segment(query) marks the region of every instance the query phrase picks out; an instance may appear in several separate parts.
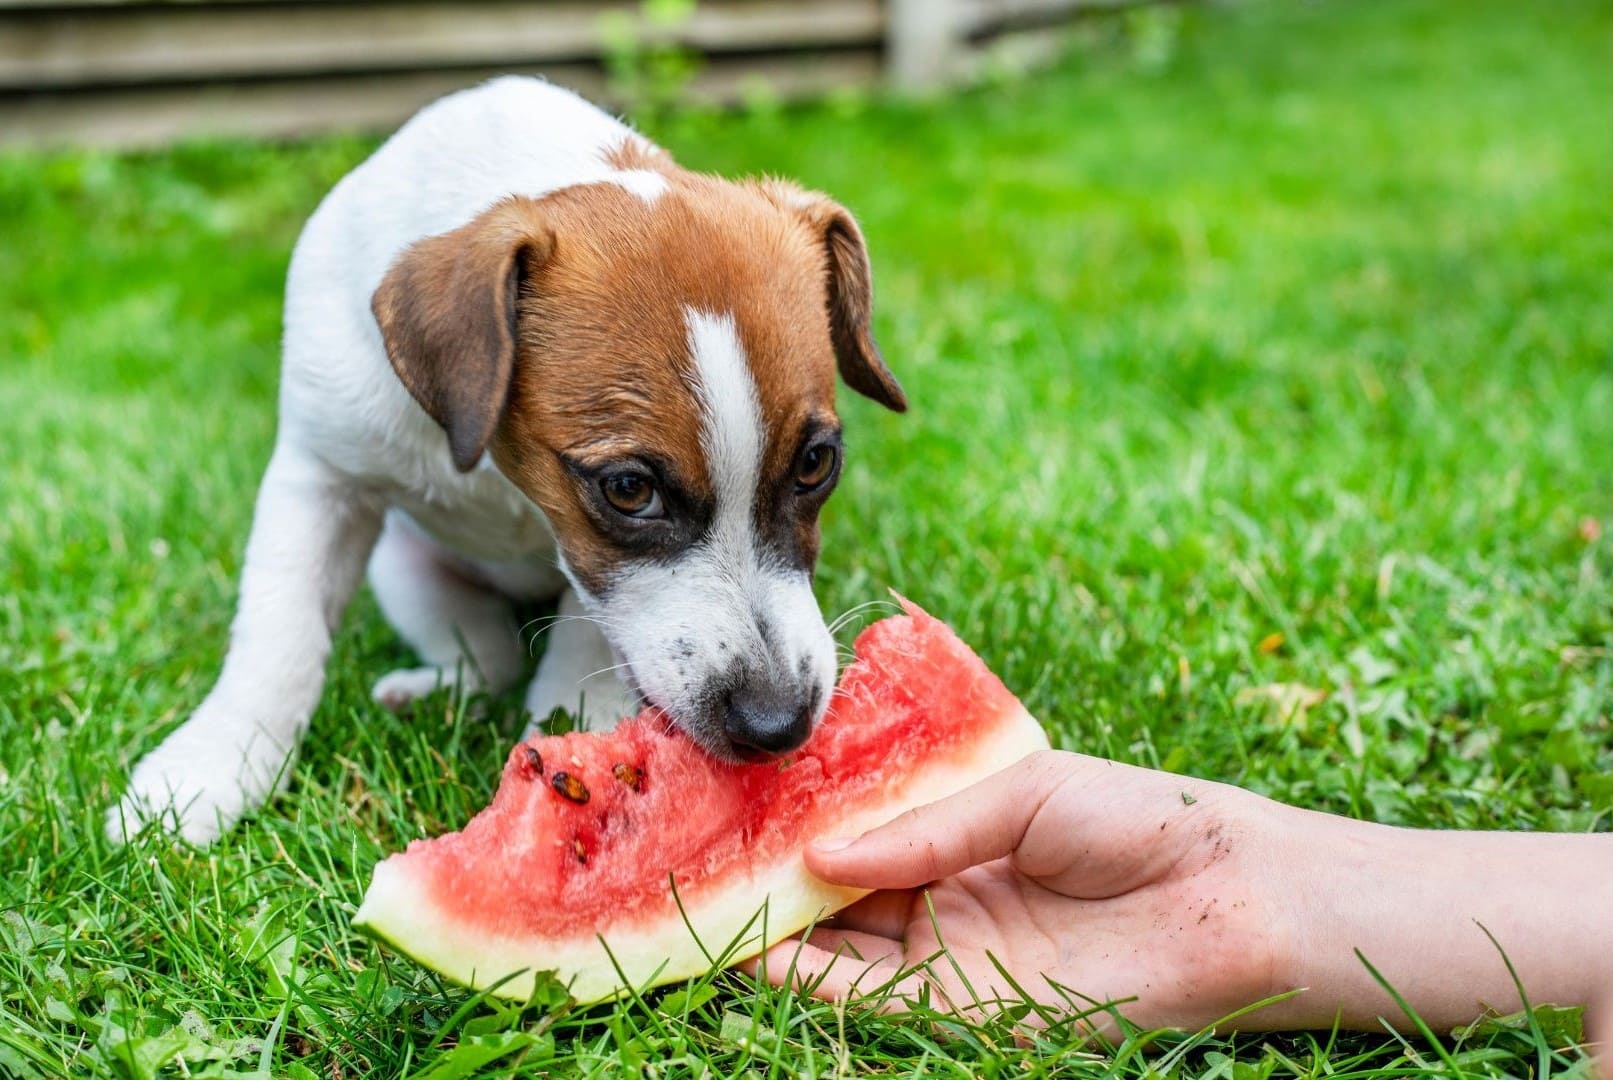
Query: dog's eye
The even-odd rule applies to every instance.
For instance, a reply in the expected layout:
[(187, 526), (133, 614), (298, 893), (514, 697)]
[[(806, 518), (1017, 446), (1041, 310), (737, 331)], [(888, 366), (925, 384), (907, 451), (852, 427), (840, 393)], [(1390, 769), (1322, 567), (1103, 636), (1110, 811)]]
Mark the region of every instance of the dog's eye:
[(820, 489), (834, 474), (838, 454), (835, 447), (830, 444), (819, 444), (809, 448), (802, 457), (797, 477), (797, 492), (806, 493)]
[(638, 472), (617, 472), (604, 477), (600, 484), (603, 497), (613, 509), (626, 516), (641, 519), (663, 517), (664, 511), (661, 496), (648, 476)]

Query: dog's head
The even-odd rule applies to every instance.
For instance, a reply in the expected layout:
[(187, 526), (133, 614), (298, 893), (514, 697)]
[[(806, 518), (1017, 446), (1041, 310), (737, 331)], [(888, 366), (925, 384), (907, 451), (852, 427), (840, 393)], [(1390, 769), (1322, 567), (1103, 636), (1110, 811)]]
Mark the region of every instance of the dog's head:
[(870, 336), (870, 275), (864, 243), (851, 215), (828, 198), (779, 181), (731, 182), (678, 169), (662, 156), (634, 145), (624, 146), (621, 178), (501, 202), (458, 230), (423, 240), (399, 256), (374, 295), (373, 306), (393, 367), (415, 398), (443, 428), (456, 466), (471, 470), (485, 454), (542, 509), (555, 531), (568, 577), (600, 624), (637, 690), (719, 758), (740, 759), (788, 752), (803, 743), (827, 705), (835, 674), (834, 646), (811, 591), (820, 509), (839, 478), (844, 450), (834, 404), (836, 370), (850, 387), (896, 410), (906, 401)]

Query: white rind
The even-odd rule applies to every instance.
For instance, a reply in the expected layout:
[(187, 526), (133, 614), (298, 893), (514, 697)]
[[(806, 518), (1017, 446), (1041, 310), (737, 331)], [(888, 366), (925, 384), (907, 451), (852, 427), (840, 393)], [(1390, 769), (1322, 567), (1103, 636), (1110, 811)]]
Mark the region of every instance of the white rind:
[[(537, 971), (555, 971), (579, 1003), (588, 1004), (620, 995), (630, 986), (636, 990), (697, 976), (713, 966), (709, 956), (731, 964), (757, 955), (768, 946), (844, 908), (867, 893), (823, 883), (808, 871), (799, 850), (754, 874), (747, 883), (726, 884), (712, 896), (683, 898), (688, 927), (679, 919), (650, 928), (608, 927), (589, 939), (560, 943), (546, 937), (494, 938), (462, 926), (439, 910), (411, 874), (408, 863), (395, 857), (379, 864), (353, 923), (456, 982), (506, 998), (525, 1000), (531, 995)], [(991, 732), (980, 737), (980, 751), (967, 764), (922, 767), (901, 792), (839, 823), (837, 833), (852, 836), (884, 823), (914, 807), (944, 798), (1049, 745), (1042, 727), (1016, 702)]]

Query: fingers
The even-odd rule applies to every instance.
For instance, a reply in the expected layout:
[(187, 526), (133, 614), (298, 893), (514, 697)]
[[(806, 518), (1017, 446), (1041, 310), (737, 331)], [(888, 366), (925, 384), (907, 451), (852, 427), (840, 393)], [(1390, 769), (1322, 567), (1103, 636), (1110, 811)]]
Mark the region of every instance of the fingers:
[(1074, 761), (1086, 760), (1073, 755), (1042, 751), (953, 796), (913, 810), (845, 845), (815, 844), (806, 851), (808, 869), (828, 881), (870, 889), (910, 889), (1014, 852), (1047, 797)]
[(917, 894), (907, 890), (885, 890), (872, 893), (819, 925), (826, 929), (835, 928), (858, 931), (897, 941), (904, 939)]
[(807, 868), (827, 881), (869, 889), (911, 889), (1009, 855), (1017, 872), (1057, 892), (1086, 899), (1104, 899), (1132, 890), (1169, 872), (1195, 842), (1210, 835), (1196, 823), (1225, 813), (1237, 800), (1261, 802), (1257, 796), (1221, 785), (1068, 752), (1041, 751), (951, 797), (915, 809), (855, 840), (820, 842), (806, 849)]
[(932, 971), (932, 966), (950, 963), (940, 953), (910, 958), (901, 943), (878, 935), (838, 929), (816, 929), (807, 940), (793, 939), (778, 943), (762, 955), (736, 966), (751, 976), (822, 1000), (837, 1002), (865, 999), (880, 1012), (904, 1012), (918, 1005), (955, 1014), (980, 1013), (984, 1007), (964, 980), (965, 993), (942, 971)]
[(774, 946), (761, 955), (740, 965), (740, 969), (773, 985), (806, 992), (822, 1000), (842, 1001), (861, 996), (889, 994), (894, 1002), (917, 993), (921, 981), (916, 973), (903, 973), (900, 942), (854, 931), (818, 930), (809, 942), (791, 938)]

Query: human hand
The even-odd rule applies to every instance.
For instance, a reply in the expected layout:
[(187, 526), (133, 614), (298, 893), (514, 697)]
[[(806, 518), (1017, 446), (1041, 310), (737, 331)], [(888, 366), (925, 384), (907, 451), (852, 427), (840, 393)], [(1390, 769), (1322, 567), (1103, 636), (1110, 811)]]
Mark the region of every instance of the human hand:
[[(948, 799), (915, 810), (851, 842), (814, 844), (807, 853), (808, 868), (826, 880), (877, 891), (798, 941), (782, 942), (749, 965), (776, 985), (789, 981), (827, 999), (879, 994), (887, 1004), (916, 997), (927, 984), (935, 1004), (964, 1012), (1020, 1003), (1021, 992), (1064, 1015), (1111, 1001), (1135, 1025), (1196, 1029), (1241, 1012), (1228, 1027), (1255, 1031), (1323, 1027), (1415, 1029), (1419, 1020), (1435, 1033), (1523, 1006), (1514, 970), (1534, 1003), (1587, 1006), (1588, 1048), (1613, 1051), (1613, 842), (1613, 835), (1415, 830), (1378, 825), (1285, 806), (1237, 788), (1064, 752), (1046, 750)], [(1089, 1016), (1095, 1030), (1113, 1035), (1117, 1025), (1106, 1010)], [(1415, 1021), (1379, 983), (1381, 977), (1417, 1012)], [(1291, 990), (1293, 996), (1250, 1012), (1247, 1007)]]
[[(938, 1004), (962, 1011), (1021, 1000), (1003, 969), (1035, 1000), (1062, 1013), (1128, 999), (1126, 1018), (1145, 1026), (1200, 1027), (1274, 993), (1292, 952), (1290, 889), (1271, 819), (1292, 810), (1236, 788), (1078, 755), (1046, 751), (948, 799), (914, 810), (844, 846), (821, 842), (807, 850), (808, 867), (825, 880), (879, 890), (815, 930), (805, 942), (783, 942), (752, 966), (777, 985), (789, 978), (821, 997), (842, 998), (889, 988), (895, 998), (915, 997), (925, 983)], [(1113, 1033), (1113, 1018), (1094, 1013), (1093, 1027)]]

